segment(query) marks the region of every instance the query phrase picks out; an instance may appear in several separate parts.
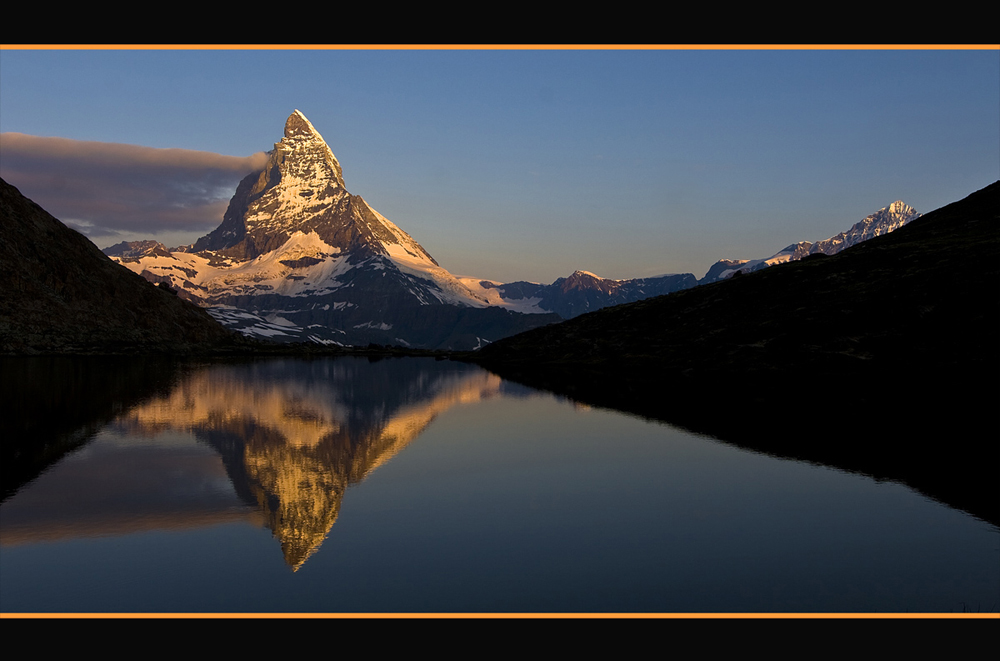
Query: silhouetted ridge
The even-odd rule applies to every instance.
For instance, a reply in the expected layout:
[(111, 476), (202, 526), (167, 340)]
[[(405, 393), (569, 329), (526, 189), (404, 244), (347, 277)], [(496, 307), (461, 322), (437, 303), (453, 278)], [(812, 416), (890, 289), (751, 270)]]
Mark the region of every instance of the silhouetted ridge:
[(87, 238), (64, 225), (5, 181), (0, 180), (0, 280), (4, 292), (0, 299), (0, 354), (107, 352), (188, 352), (226, 345), (234, 339), (232, 334), (197, 307), (150, 283), (110, 260)]

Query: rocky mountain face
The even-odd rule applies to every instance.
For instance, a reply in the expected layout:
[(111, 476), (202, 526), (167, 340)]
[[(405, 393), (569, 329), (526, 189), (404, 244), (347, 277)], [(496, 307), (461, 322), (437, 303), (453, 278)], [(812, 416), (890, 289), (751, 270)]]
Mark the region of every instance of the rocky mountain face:
[(861, 220), (846, 231), (824, 240), (813, 243), (809, 242), (801, 242), (790, 245), (766, 259), (746, 260), (721, 260), (713, 265), (698, 284), (705, 284), (730, 277), (737, 273), (748, 273), (782, 263), (799, 260), (819, 253), (831, 255), (875, 237), (887, 234), (907, 224), (921, 215), (900, 199)]
[[(347, 345), (387, 344), (440, 349), (472, 349), (508, 335), (559, 320), (555, 314), (526, 315), (497, 306), (446, 271), (413, 238), (346, 189), (341, 166), (322, 137), (300, 111), (296, 111), (287, 119), (282, 140), (275, 144), (264, 169), (245, 178), (238, 187), (220, 226), (191, 246), (165, 254), (158, 246), (121, 250), (115, 259), (149, 281), (167, 283), (183, 297), (212, 309), (217, 318), (248, 334), (279, 340), (309, 340)], [(241, 317), (233, 309), (250, 315)]]
[(0, 178), (0, 282), (4, 291), (0, 299), (0, 354), (121, 353), (125, 352), (162, 353), (184, 353), (228, 346), (234, 341), (232, 334), (197, 307), (127, 271), (105, 256), (89, 239), (64, 225)]

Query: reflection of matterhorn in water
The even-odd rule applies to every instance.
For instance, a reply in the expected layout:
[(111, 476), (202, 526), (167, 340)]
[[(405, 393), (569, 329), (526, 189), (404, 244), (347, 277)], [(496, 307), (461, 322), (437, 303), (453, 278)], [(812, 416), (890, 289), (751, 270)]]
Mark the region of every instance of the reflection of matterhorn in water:
[(274, 535), (280, 540), (286, 562), (296, 570), (319, 547), (336, 520), (346, 486), (359, 482), (417, 437), (439, 413), (459, 403), (491, 397), (500, 392), (501, 379), (478, 368), (450, 361), (340, 359), (307, 361), (295, 360), (215, 366), (191, 373), (166, 397), (155, 399), (129, 412), (120, 422), (131, 431), (156, 432), (167, 429), (186, 429), (221, 453), (227, 471), (239, 496), (261, 510)]

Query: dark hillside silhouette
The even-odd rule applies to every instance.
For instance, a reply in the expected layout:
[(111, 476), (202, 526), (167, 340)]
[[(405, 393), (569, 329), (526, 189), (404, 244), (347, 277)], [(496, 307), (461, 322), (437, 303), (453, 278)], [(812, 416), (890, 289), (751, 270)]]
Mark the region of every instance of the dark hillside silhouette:
[(65, 225), (0, 178), (0, 310), (0, 354), (141, 353), (192, 353), (221, 348), (239, 340), (202, 310), (112, 262), (90, 240)]

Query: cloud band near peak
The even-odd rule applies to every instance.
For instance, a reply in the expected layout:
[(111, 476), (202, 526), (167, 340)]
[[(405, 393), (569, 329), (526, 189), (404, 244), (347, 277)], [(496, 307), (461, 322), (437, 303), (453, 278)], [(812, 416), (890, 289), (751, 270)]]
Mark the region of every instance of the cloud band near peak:
[(34, 136), (17, 133), (2, 133), (0, 137), (0, 176), (60, 220), (81, 227), (92, 237), (138, 232), (151, 234), (182, 231), (209, 231), (219, 225), (229, 199), (243, 176), (263, 168), (267, 154), (258, 153), (248, 157), (237, 157), (185, 149), (162, 149), (133, 145)]

